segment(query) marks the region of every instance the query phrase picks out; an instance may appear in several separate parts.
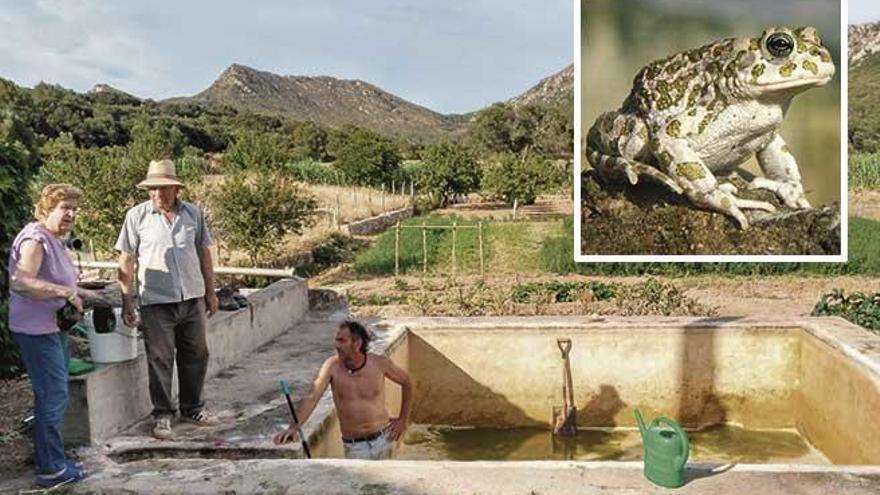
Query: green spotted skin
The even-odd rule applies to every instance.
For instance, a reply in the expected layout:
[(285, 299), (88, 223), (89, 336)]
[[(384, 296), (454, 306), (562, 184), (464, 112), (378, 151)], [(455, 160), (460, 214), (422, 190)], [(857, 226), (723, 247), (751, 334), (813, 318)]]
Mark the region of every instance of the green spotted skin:
[[(822, 86), (832, 78), (836, 70), (831, 56), (813, 27), (788, 28), (775, 26), (766, 29), (760, 36), (723, 39), (651, 62), (635, 75), (630, 93), (618, 109), (603, 113), (591, 127), (585, 139), (585, 154), (591, 166), (601, 175), (611, 179), (625, 179), (635, 186), (640, 175), (661, 181), (676, 191), (685, 193), (695, 202), (720, 196), (712, 191), (718, 186), (714, 174), (730, 171), (769, 146), (777, 137), (792, 97), (810, 88)], [(736, 207), (729, 201), (717, 200), (717, 208), (722, 210)], [(786, 177), (800, 181), (797, 171), (785, 170)], [(791, 157), (787, 148), (776, 147), (773, 152)]]

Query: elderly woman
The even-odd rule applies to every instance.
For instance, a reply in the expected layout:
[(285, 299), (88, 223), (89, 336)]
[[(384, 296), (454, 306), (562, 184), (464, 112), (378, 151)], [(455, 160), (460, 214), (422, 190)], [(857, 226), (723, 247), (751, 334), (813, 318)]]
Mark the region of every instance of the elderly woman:
[(50, 184), (43, 189), (34, 211), (37, 220), (25, 226), (13, 241), (9, 259), (10, 274), (9, 325), (13, 338), (17, 344), (31, 382), (34, 396), (34, 413), (33, 436), (37, 485), (48, 486), (77, 481), (84, 477), (81, 467), (65, 458), (62, 436), (62, 423), (68, 401), (68, 337), (59, 331), (56, 313), (69, 302), (81, 312), (83, 308), (83, 297), (95, 297), (95, 293), (77, 288), (77, 271), (62, 240), (73, 228), (81, 192), (76, 188), (67, 184)]

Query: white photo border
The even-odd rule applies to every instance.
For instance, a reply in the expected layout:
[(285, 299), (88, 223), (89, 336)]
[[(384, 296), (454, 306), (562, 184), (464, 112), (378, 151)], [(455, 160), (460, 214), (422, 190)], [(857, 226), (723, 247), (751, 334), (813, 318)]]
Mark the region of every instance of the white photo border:
[(581, 171), (582, 149), (581, 100), (581, 71), (582, 43), (581, 8), (582, 0), (574, 0), (574, 6), (574, 178), (574, 202), (573, 207), (574, 221), (573, 250), (575, 262), (757, 262), (846, 262), (848, 258), (848, 115), (848, 29), (847, 21), (848, 0), (840, 0), (840, 23), (841, 35), (839, 60), (840, 64), (840, 122), (841, 126), (840, 153), (841, 160), (840, 169), (841, 176), (840, 207), (841, 250), (839, 255), (582, 255), (581, 250)]

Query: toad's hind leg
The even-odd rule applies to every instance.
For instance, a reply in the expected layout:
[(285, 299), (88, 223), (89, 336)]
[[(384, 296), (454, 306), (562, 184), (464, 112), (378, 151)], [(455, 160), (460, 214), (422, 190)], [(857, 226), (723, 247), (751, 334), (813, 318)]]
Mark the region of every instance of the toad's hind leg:
[(650, 165), (631, 159), (604, 154), (596, 150), (591, 150), (588, 150), (588, 159), (591, 164), (603, 177), (610, 178), (619, 178), (623, 176), (632, 185), (636, 185), (640, 177), (645, 177), (665, 185), (678, 194), (682, 194), (683, 190), (674, 179), (660, 170)]

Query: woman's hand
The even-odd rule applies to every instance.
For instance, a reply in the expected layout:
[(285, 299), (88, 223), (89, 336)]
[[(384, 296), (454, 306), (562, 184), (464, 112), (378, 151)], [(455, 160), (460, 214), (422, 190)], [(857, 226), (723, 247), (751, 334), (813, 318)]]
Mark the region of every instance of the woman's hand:
[(84, 312), (83, 299), (80, 297), (78, 289), (72, 287), (66, 298), (68, 302), (70, 302), (80, 313)]

